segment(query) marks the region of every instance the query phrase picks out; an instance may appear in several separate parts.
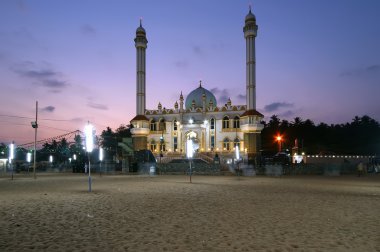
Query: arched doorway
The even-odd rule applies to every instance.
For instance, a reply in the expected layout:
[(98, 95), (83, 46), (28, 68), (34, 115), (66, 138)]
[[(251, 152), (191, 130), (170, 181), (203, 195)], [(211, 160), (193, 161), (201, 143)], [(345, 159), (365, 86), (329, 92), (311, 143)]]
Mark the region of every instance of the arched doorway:
[[(199, 148), (199, 144), (198, 133), (194, 131), (188, 131), (187, 133), (186, 131), (185, 138), (185, 144), (186, 142), (187, 140), (191, 140), (193, 144), (193, 148), (194, 152), (197, 152)], [(185, 149), (185, 152), (187, 152), (187, 149)], [(185, 146), (185, 148), (187, 148), (186, 145)]]

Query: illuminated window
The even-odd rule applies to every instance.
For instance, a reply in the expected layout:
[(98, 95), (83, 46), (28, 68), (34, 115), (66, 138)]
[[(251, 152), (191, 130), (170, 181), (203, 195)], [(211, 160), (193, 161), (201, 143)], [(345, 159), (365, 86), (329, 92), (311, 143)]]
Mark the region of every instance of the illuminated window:
[(155, 141), (153, 139), (150, 145), (150, 149), (153, 153), (155, 151), (157, 146), (156, 145)]
[(235, 138), (234, 142), (234, 146), (239, 148), (240, 151), (240, 139), (239, 138)]
[(223, 148), (228, 151), (229, 149), (230, 151), (230, 142), (228, 138), (225, 138), (223, 142)]
[(174, 137), (173, 139), (174, 147), (175, 152), (178, 148), (177, 137)]

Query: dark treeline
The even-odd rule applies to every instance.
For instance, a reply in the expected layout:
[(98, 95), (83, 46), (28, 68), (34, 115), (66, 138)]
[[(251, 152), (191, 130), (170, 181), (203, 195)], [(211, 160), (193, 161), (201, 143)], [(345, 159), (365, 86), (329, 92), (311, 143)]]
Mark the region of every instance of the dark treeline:
[(274, 152), (278, 149), (278, 143), (275, 138), (279, 133), (283, 137), (282, 148), (291, 150), (295, 146), (296, 138), (298, 143), (299, 151), (303, 151), (307, 154), (342, 154), (365, 155), (380, 155), (380, 123), (366, 115), (361, 117), (356, 116), (351, 123), (339, 124), (333, 124), (329, 125), (322, 123), (315, 125), (313, 121), (309, 120), (303, 120), (299, 117), (294, 118), (294, 120), (290, 122), (286, 120), (280, 120), (278, 116), (273, 115), (268, 122), (262, 122), (265, 126), (262, 132), (262, 145), (263, 151)]

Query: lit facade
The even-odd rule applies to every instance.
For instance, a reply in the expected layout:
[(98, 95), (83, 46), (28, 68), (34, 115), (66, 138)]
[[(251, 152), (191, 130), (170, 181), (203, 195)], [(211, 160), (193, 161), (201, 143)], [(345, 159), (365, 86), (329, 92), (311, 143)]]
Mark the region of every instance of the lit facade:
[(245, 25), (243, 29), (246, 45), (246, 104), (236, 105), (229, 99), (226, 104), (218, 105), (215, 96), (200, 82), (198, 87), (189, 93), (185, 99), (181, 92), (178, 100), (173, 104), (173, 108), (166, 108), (158, 103), (157, 109), (145, 109), (145, 66), (147, 43), (146, 33), (141, 24), (136, 31), (135, 43), (137, 54), (136, 103), (136, 116), (131, 120), (133, 141), (135, 150), (148, 149), (155, 153), (186, 153), (186, 140), (191, 139), (195, 145), (198, 152), (216, 152), (222, 154), (234, 153), (237, 146), (243, 156), (254, 157), (260, 152), (260, 133), (263, 128), (261, 122), (263, 115), (256, 110), (256, 81), (255, 40), (257, 33), (256, 19), (250, 10), (245, 19)]

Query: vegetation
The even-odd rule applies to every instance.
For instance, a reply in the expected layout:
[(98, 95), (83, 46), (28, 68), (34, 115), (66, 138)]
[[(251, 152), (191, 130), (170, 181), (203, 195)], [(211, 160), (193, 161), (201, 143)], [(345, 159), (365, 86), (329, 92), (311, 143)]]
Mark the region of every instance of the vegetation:
[(274, 136), (281, 135), (283, 139), (282, 144), (283, 149), (290, 149), (294, 147), (297, 140), (299, 150), (311, 154), (343, 154), (366, 155), (380, 155), (380, 123), (368, 116), (360, 117), (356, 116), (351, 123), (341, 124), (333, 124), (329, 125), (322, 123), (315, 125), (314, 122), (308, 119), (304, 121), (299, 117), (294, 118), (292, 122), (285, 120), (281, 120), (274, 114), (270, 119), (268, 123), (262, 122), (265, 126), (262, 132), (262, 147), (264, 151), (275, 152), (278, 148), (278, 143)]

